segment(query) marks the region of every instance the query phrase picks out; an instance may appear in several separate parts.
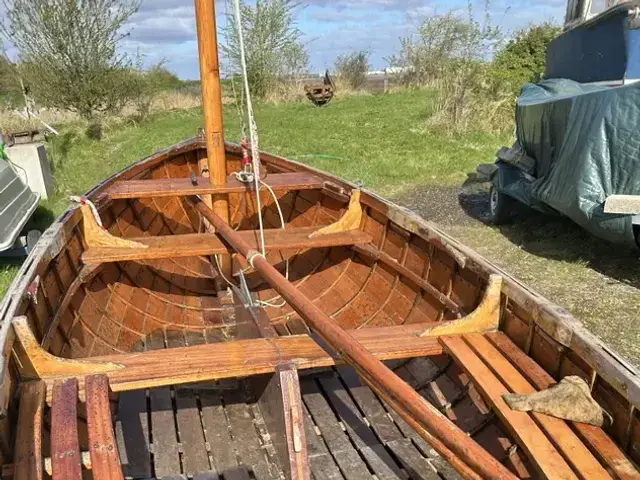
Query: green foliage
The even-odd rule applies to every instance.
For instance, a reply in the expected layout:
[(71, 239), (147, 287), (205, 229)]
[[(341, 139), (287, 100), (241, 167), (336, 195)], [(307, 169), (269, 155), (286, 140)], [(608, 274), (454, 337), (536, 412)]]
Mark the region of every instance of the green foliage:
[(547, 22), (539, 25), (532, 25), (527, 28), (516, 31), (513, 39), (502, 49), (496, 55), (493, 62), (493, 76), (509, 84), (505, 87), (517, 94), (525, 83), (539, 81), (543, 76), (546, 66), (546, 53), (549, 43), (561, 33), (561, 27)]
[(370, 51), (362, 50), (338, 56), (338, 57), (335, 63), (335, 68), (338, 78), (346, 83), (352, 88), (356, 90), (362, 88), (366, 82), (367, 78), (367, 73), (370, 67), (369, 63)]
[(136, 109), (136, 119), (139, 121), (145, 118), (150, 114), (153, 101), (160, 92), (180, 90), (186, 85), (179, 77), (164, 67), (164, 62), (161, 62), (146, 70), (138, 69), (133, 69), (128, 72), (130, 78), (125, 82), (132, 87), (130, 94)]
[(18, 73), (14, 65), (9, 61), (0, 49), (0, 104), (7, 104), (13, 107), (19, 105), (22, 100), (22, 95)]
[(43, 105), (72, 111), (90, 120), (98, 113), (118, 111), (130, 97), (132, 89), (128, 81), (133, 78), (128, 74), (132, 64), (128, 56), (116, 53), (118, 44), (128, 34), (121, 32), (125, 22), (139, 8), (140, 0), (3, 0), (7, 15), (0, 26), (1, 33), (18, 49), (20, 56), (20, 72), (36, 100)]
[[(243, 2), (241, 6), (241, 17), (247, 66), (247, 75), (252, 93), (260, 98), (264, 98), (284, 81), (306, 70), (308, 63), (308, 54), (301, 41), (302, 33), (295, 25), (295, 15), (298, 4), (291, 0), (257, 0), (254, 6)], [(240, 45), (235, 16), (230, 13), (225, 32), (225, 42), (222, 46), (222, 51), (236, 74), (241, 71)]]
[(492, 24), (489, 0), (483, 2), (484, 16), (481, 22), (476, 19), (473, 2), (469, 0), (467, 15), (461, 15), (456, 9), (444, 14), (432, 15), (423, 19), (413, 34), (401, 39), (401, 52), (390, 60), (392, 65), (404, 67), (401, 80), (406, 86), (435, 88), (438, 98), (429, 111), (431, 124), (445, 126), (454, 131), (477, 128), (478, 124), (490, 130), (503, 129), (507, 121), (511, 121), (511, 113), (506, 111), (510, 103), (488, 77), (490, 56), (503, 44), (503, 35), (500, 28)]

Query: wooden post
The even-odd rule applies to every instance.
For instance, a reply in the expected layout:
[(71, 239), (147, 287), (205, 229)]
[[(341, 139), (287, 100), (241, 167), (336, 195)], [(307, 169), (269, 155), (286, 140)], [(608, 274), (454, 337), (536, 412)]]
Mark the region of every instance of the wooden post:
[(514, 475), (494, 457), (485, 450), (366, 349), (304, 295), (262, 256), (245, 241), (232, 228), (196, 197), (188, 197), (198, 211), (213, 224), (219, 234), (241, 255), (246, 258), (261, 275), (304, 320), (313, 329), (334, 349), (338, 352), (345, 362), (354, 368), (364, 381), (377, 392), (383, 392), (389, 399), (393, 408), (402, 416), (415, 419), (416, 424), (422, 428), (418, 433), (428, 442), (463, 475), (469, 478), (469, 467), (482, 478), (503, 479), (516, 479)]
[[(215, 12), (215, 0), (195, 0), (196, 17), (201, 77), (203, 106), (205, 121), (205, 131), (207, 150), (207, 161), (209, 172), (209, 180), (212, 185), (217, 186), (225, 185), (227, 177), (226, 166), (226, 155), (223, 128), (222, 101), (222, 90), (221, 86)], [(229, 215), (228, 196), (224, 194), (216, 194), (205, 200), (217, 215), (227, 223), (229, 222)], [(229, 276), (231, 272), (231, 257), (224, 255), (222, 259), (222, 269), (224, 274)]]

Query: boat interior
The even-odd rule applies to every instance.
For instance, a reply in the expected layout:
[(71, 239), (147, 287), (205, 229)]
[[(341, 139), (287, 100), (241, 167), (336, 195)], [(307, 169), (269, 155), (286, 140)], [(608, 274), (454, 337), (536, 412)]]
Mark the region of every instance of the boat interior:
[[(261, 246), (256, 191), (234, 178), (243, 160), (239, 148), (227, 146), (227, 184), (213, 188), (207, 178), (204, 140), (197, 137), (137, 163), (95, 188), (83, 203), (62, 216), (21, 271), (19, 295), (9, 295), (2, 312), (6, 337), (0, 458), (4, 479), (62, 478), (327, 479), (488, 478), (448, 444), (435, 437), (391, 395), (326, 339), (269, 283), (247, 257), (236, 253), (193, 204), (221, 191), (228, 195), (230, 228), (255, 251)], [(578, 330), (570, 318), (505, 275), (499, 275), (435, 229), (372, 194), (300, 164), (264, 154), (266, 188), (260, 190), (266, 258), (295, 289), (420, 396), (473, 447), (486, 450), (496, 478), (639, 478), (640, 433), (635, 372), (624, 365), (603, 369), (600, 346), (587, 355), (572, 346)], [(571, 374), (587, 381), (593, 396), (614, 420), (603, 428), (537, 414), (512, 411), (502, 399), (503, 392), (527, 393), (545, 389)]]

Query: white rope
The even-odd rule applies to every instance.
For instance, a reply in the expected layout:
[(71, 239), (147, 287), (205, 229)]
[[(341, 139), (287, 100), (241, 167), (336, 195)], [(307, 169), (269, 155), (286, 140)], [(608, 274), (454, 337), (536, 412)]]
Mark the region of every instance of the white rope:
[(259, 223), (261, 246), (262, 255), (266, 257), (266, 252), (262, 214), (260, 192), (260, 169), (259, 142), (257, 127), (255, 120), (250, 90), (249, 86), (244, 43), (240, 5), (240, 0), (234, 0), (236, 26), (238, 34), (239, 51), (243, 78), (248, 119), (249, 123), (249, 130), (255, 187), (257, 202), (257, 211)]

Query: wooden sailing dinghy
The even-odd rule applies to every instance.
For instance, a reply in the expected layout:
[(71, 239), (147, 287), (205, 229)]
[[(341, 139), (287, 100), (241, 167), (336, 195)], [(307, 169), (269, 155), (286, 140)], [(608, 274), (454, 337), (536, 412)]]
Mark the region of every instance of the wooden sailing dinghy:
[[(289, 160), (265, 154), (261, 156), (271, 190), (260, 190), (267, 255), (262, 257), (256, 191), (231, 174), (242, 169), (242, 151), (222, 141), (213, 1), (196, 1), (205, 97), (206, 136), (194, 138), (140, 161), (93, 188), (81, 206), (66, 211), (44, 235), (1, 304), (0, 460), (4, 479), (147, 478), (242, 479), (543, 478), (640, 478), (635, 462), (640, 460), (640, 382), (635, 371), (566, 313), (422, 219), (374, 195), (334, 177)], [(569, 374), (584, 378), (598, 403), (614, 418), (605, 429), (539, 414), (512, 411), (503, 400), (503, 392), (529, 393), (547, 388)]]

